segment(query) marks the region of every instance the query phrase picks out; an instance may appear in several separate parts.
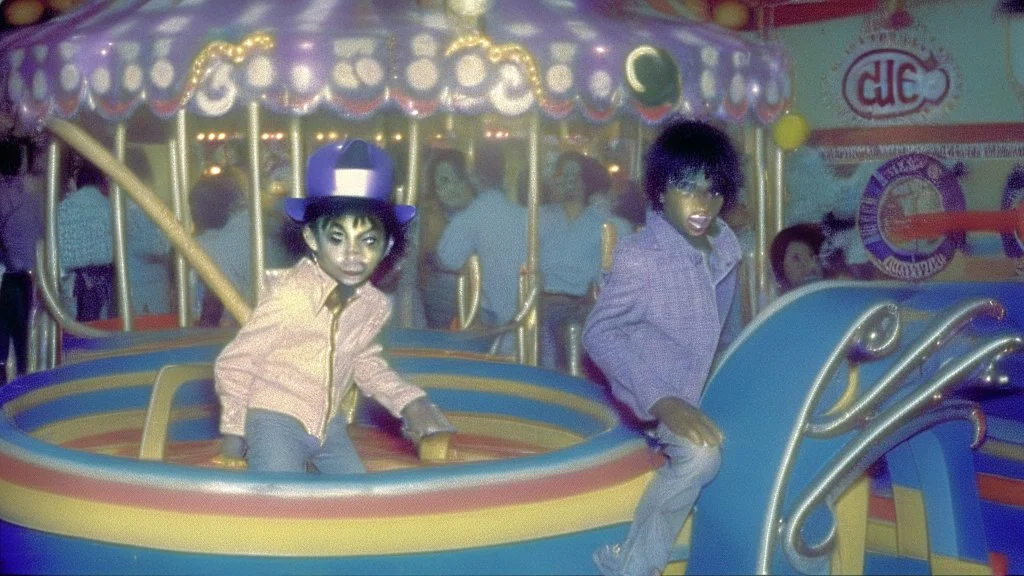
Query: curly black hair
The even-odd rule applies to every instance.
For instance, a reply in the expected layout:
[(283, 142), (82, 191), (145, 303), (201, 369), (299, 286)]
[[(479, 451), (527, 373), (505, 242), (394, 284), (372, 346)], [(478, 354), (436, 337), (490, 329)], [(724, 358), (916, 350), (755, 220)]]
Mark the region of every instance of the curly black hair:
[(705, 122), (692, 120), (677, 120), (668, 125), (654, 141), (647, 152), (644, 173), (644, 191), (653, 210), (661, 213), (664, 207), (662, 196), (671, 186), (680, 184), (702, 174), (711, 181), (711, 192), (723, 198), (722, 212), (727, 211), (737, 202), (742, 181), (742, 176), (739, 155), (728, 136), (721, 130)]

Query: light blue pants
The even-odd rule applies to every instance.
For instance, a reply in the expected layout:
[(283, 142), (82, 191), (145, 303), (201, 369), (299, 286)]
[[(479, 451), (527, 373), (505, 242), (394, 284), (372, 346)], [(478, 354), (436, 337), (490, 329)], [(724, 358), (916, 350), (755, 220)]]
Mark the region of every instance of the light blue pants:
[(325, 440), (323, 444), (314, 436), (308, 434), (303, 426), (297, 419), (285, 414), (259, 409), (249, 409), (246, 419), (246, 442), (248, 446), (246, 457), (249, 470), (272, 472), (305, 472), (307, 463), (311, 463), (322, 474), (364, 473), (365, 469), (348, 434), (346, 420), (342, 417), (333, 418), (328, 425)]
[(700, 447), (674, 434), (664, 424), (658, 424), (656, 435), (668, 462), (658, 469), (635, 510), (634, 519), (626, 539), (621, 545), (621, 554), (606, 559), (606, 564), (599, 563), (598, 567), (604, 575), (647, 576), (660, 573), (668, 562), (677, 537), (702, 488), (714, 478), (720, 466), (720, 453), (718, 447)]

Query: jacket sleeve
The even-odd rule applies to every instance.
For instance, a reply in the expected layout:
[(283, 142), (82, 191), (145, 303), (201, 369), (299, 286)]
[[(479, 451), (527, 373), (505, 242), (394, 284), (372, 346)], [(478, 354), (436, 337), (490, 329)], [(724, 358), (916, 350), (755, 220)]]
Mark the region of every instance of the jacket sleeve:
[[(383, 357), (383, 347), (374, 339), (369, 345), (357, 354), (353, 364), (353, 378), (356, 384), (363, 393), (378, 402), (394, 416), (399, 417), (402, 410), (409, 402), (427, 395), (422, 389), (404, 380)], [(379, 314), (375, 315), (373, 321), (375, 335), (390, 317), (391, 306), (389, 301)]]
[(224, 434), (244, 435), (249, 396), (253, 384), (261, 370), (261, 360), (268, 350), (273, 349), (288, 320), (286, 305), (278, 299), (266, 297), (260, 302), (232, 341), (228, 343), (217, 358), (214, 366), (215, 388), (221, 403), (220, 431)]
[[(645, 383), (642, 369), (644, 350), (635, 350), (631, 337), (643, 325), (645, 308), (644, 287), (644, 267), (632, 251), (616, 250), (612, 268), (607, 275), (597, 301), (585, 323), (582, 339), (586, 351), (609, 380), (614, 394), (636, 412), (641, 403), (640, 396)], [(639, 418), (651, 419), (649, 415), (638, 413)]]

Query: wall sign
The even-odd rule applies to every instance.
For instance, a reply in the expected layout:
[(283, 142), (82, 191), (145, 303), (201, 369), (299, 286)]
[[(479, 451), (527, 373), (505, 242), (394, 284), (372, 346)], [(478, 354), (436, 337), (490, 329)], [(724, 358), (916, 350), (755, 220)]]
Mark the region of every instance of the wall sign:
[(925, 154), (913, 153), (897, 157), (885, 163), (871, 176), (863, 194), (857, 219), (860, 237), (874, 264), (889, 276), (902, 280), (915, 281), (923, 280), (943, 270), (952, 259), (958, 242), (956, 234), (948, 234), (935, 238), (904, 241), (899, 241), (887, 235), (886, 221), (916, 214), (946, 211), (963, 211), (965, 207), (964, 196), (957, 176), (938, 160)]
[(898, 30), (887, 27), (884, 22), (869, 18), (863, 33), (848, 49), (843, 62), (835, 66), (825, 80), (825, 93), (845, 120), (864, 125), (922, 122), (933, 120), (951, 109), (959, 98), (962, 81), (959, 69), (946, 52), (935, 44), (935, 39), (927, 37), (922, 25), (917, 25)]

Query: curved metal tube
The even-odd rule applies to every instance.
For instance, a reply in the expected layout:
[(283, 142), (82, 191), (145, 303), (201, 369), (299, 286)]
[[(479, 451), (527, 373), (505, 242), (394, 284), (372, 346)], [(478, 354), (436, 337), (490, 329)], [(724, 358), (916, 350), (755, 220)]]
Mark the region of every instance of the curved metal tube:
[(949, 402), (938, 408), (924, 411), (898, 410), (876, 421), (852, 442), (849, 447), (827, 464), (799, 499), (791, 519), (782, 526), (784, 552), (794, 567), (805, 573), (821, 573), (827, 569), (827, 555), (832, 551), (836, 531), (834, 525), (824, 540), (812, 546), (805, 543), (800, 533), (805, 522), (812, 512), (825, 502), (830, 504), (861, 476), (873, 462), (897, 445), (922, 431), (944, 422), (961, 419), (974, 423), (976, 438), (984, 428), (984, 414), (976, 404), (960, 400)]
[(786, 525), (784, 547), (795, 567), (807, 562), (808, 568), (815, 570), (821, 556), (828, 554), (832, 546), (833, 531), (822, 543), (811, 546), (803, 542), (800, 531), (808, 516), (830, 495), (835, 498), (847, 488), (879, 457), (894, 446), (924, 428), (917, 428), (910, 433), (895, 434), (899, 428), (910, 422), (929, 421), (928, 413), (942, 413), (951, 407), (969, 406), (975, 430), (971, 448), (976, 448), (984, 439), (984, 426), (983, 415), (976, 404), (958, 400), (943, 402), (945, 394), (966, 382), (969, 375), (983, 366), (989, 366), (994, 359), (1019, 349), (1024, 345), (1024, 338), (1013, 335), (992, 338), (963, 357), (944, 366), (925, 384), (919, 387), (908, 397), (887, 409), (824, 468), (823, 476), (815, 479), (795, 506), (792, 518)]
[(858, 399), (847, 409), (830, 419), (808, 423), (806, 433), (812, 437), (830, 437), (844, 433), (854, 428), (865, 418), (898, 387), (935, 352), (975, 318), (983, 314), (999, 319), (1005, 314), (1005, 309), (999, 302), (989, 298), (972, 301), (962, 305), (935, 320), (920, 339), (901, 356), (878, 384)]
[(226, 309), (242, 324), (252, 310), (216, 265), (176, 220), (173, 213), (129, 170), (116, 160), (97, 142), (80, 128), (67, 121), (51, 116), (46, 121), (47, 128), (61, 138), (118, 183), (160, 228), (167, 236), (172, 245), (182, 253), (207, 285), (222, 301)]
[(495, 340), (492, 344), (489, 350), (489, 354), (493, 355), (497, 354), (497, 350), (501, 340), (497, 337), (522, 327), (528, 322), (538, 302), (539, 290), (538, 286), (534, 285), (527, 294), (520, 309), (515, 317), (506, 325), (490, 329), (483, 333), (484, 336), (494, 336)]
[(863, 341), (865, 330), (877, 325), (885, 318), (898, 318), (898, 308), (894, 302), (883, 302), (873, 306), (860, 315), (852, 324), (828, 358), (812, 384), (801, 408), (791, 431), (770, 492), (769, 503), (766, 509), (758, 553), (758, 574), (768, 573), (781, 519), (782, 495), (792, 469), (797, 447), (803, 436), (807, 421), (817, 404), (821, 394), (833, 377), (840, 364), (846, 359), (851, 349), (858, 349), (857, 343)]
[(472, 254), (458, 275), (457, 284), (457, 303), (459, 330), (466, 330), (472, 325), (478, 316), (481, 293), (481, 266), (479, 254)]
[(37, 283), (48, 311), (52, 317), (56, 320), (63, 330), (76, 336), (87, 337), (104, 337), (113, 333), (85, 325), (75, 320), (62, 308), (58, 298), (54, 294), (52, 288), (55, 284), (49, 275), (45, 260), (43, 241), (39, 240), (36, 245), (35, 266), (35, 276), (39, 279)]

